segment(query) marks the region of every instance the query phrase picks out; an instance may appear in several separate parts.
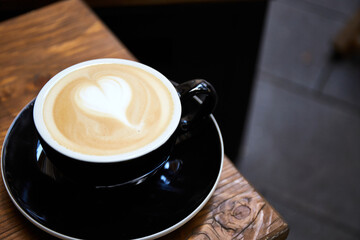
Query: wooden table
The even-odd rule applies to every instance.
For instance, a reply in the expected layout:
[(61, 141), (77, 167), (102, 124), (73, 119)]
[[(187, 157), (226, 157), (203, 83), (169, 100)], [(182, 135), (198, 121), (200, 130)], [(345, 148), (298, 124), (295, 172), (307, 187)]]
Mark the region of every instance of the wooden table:
[[(0, 142), (2, 143), (10, 124), (19, 112), (29, 101), (35, 97), (40, 89), (50, 77), (66, 67), (85, 60), (110, 57), (137, 60), (126, 48), (83, 3), (77, 0), (70, 1), (60, 2), (7, 21), (0, 23), (0, 131)], [(204, 239), (208, 237), (212, 239), (286, 239), (289, 230), (287, 224), (262, 196), (258, 194), (248, 182), (237, 170), (228, 158), (225, 158), (223, 170), (220, 181), (214, 194), (205, 207), (189, 222), (163, 239)], [(52, 237), (38, 229), (26, 220), (15, 207), (12, 203), (6, 191), (2, 180), (0, 180), (0, 239), (51, 239)]]

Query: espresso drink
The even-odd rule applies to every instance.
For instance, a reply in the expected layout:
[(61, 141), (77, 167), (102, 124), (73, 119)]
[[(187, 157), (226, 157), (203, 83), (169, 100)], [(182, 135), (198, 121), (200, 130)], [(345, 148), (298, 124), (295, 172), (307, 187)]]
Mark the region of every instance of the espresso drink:
[(171, 120), (174, 109), (174, 102), (168, 89), (157, 77), (137, 67), (113, 63), (104, 63), (81, 68), (67, 74), (50, 89), (44, 102), (43, 113), (45, 125), (53, 139), (61, 145), (75, 152), (90, 155), (112, 155), (126, 153), (140, 149), (154, 141), (165, 131)]

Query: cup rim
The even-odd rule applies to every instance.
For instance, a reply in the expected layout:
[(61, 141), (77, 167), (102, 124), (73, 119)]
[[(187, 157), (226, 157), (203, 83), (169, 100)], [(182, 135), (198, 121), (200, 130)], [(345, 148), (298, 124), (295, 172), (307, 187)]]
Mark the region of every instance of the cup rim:
[[(153, 151), (161, 146), (170, 138), (177, 128), (180, 121), (181, 113), (181, 105), (179, 96), (177, 91), (170, 81), (162, 74), (158, 71), (148, 66), (141, 63), (125, 59), (109, 58), (101, 58), (86, 61), (73, 65), (61, 71), (55, 75), (44, 85), (35, 99), (33, 115), (35, 126), (39, 134), (48, 145), (60, 153), (68, 157), (85, 162), (100, 163), (109, 163), (125, 161), (143, 156)], [(73, 151), (63, 146), (53, 139), (46, 127), (43, 116), (43, 109), (44, 101), (51, 88), (66, 75), (78, 69), (89, 66), (100, 64), (119, 64), (137, 67), (157, 77), (166, 86), (170, 93), (174, 104), (174, 109), (172, 117), (165, 131), (153, 141), (146, 145), (138, 149), (126, 153), (110, 155), (89, 155)]]

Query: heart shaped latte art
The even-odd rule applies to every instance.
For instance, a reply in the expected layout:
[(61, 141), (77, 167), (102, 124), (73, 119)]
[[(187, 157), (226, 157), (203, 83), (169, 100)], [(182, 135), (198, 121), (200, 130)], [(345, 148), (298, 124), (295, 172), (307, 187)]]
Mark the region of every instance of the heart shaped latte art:
[(100, 114), (104, 116), (115, 118), (120, 121), (127, 126), (133, 128), (140, 128), (141, 126), (134, 125), (129, 122), (126, 115), (126, 111), (130, 103), (132, 96), (132, 92), (131, 88), (126, 81), (118, 77), (112, 76), (104, 76), (97, 80), (96, 84), (92, 84), (81, 86), (76, 95), (76, 102), (83, 110), (91, 112), (95, 112), (95, 114)]

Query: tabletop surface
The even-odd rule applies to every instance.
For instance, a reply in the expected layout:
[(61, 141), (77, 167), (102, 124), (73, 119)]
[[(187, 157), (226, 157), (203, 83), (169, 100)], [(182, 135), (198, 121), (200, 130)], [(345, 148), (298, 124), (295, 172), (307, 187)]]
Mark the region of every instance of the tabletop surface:
[[(40, 89), (51, 77), (64, 68), (85, 60), (110, 57), (137, 60), (126, 48), (107, 28), (86, 5), (77, 0), (70, 0), (63, 2), (59, 2), (46, 7), (0, 23), (0, 110), (0, 143), (3, 143), (7, 131), (11, 123), (22, 108), (37, 95)], [(202, 210), (191, 220), (179, 229), (162, 238), (165, 239), (285, 239), (289, 233), (288, 225), (274, 209), (248, 182), (238, 171), (229, 159), (225, 157), (223, 169), (219, 183), (212, 197)], [(24, 218), (11, 202), (1, 178), (0, 183), (0, 239), (50, 239), (53, 237), (41, 231)]]

